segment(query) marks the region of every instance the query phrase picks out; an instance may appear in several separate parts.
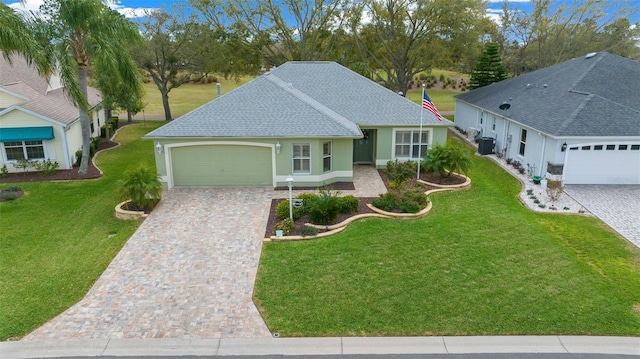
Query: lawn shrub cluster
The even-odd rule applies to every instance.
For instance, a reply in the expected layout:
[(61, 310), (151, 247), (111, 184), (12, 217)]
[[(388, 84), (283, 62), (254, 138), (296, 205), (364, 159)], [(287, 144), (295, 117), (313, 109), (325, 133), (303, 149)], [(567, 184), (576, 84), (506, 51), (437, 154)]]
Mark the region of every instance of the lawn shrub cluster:
[(373, 206), (388, 212), (416, 213), (425, 208), (428, 203), (428, 197), (421, 189), (416, 188), (402, 191), (391, 191), (381, 194), (379, 198), (375, 199), (372, 203)]
[[(341, 213), (349, 214), (357, 212), (359, 205), (359, 201), (356, 197), (349, 195), (341, 197), (339, 191), (333, 191), (330, 189), (321, 189), (318, 194), (310, 193), (303, 193), (297, 196), (296, 199), (301, 199), (303, 203), (302, 207), (297, 208), (293, 207), (292, 210), (293, 220), (299, 219), (306, 215), (308, 216), (310, 223), (326, 225), (335, 223)], [(289, 219), (289, 200), (281, 200), (276, 206), (275, 217), (281, 219)], [(309, 233), (313, 232), (313, 229), (302, 228), (303, 232)]]
[(21, 192), (22, 190), (20, 187), (13, 185), (1, 190), (0, 191), (0, 202), (5, 201), (10, 201), (14, 200), (18, 198), (18, 192)]

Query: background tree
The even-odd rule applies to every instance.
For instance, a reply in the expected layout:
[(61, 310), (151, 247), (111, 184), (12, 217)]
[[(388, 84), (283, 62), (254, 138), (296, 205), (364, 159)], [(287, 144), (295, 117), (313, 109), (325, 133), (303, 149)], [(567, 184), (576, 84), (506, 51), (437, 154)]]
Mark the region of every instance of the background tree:
[(500, 57), (498, 44), (492, 43), (487, 43), (480, 58), (471, 75), (469, 85), (470, 89), (473, 89), (488, 85), (505, 79), (508, 77), (506, 68), (504, 66)]
[(510, 8), (507, 2), (504, 3), (501, 18), (502, 43), (503, 54), (510, 71), (516, 75), (522, 71), (529, 71), (545, 67), (593, 52), (608, 51), (622, 56), (634, 58), (638, 56), (637, 39), (640, 34), (640, 27), (631, 25), (628, 20), (628, 16), (638, 11), (638, 8), (632, 8), (630, 3), (622, 1), (582, 0), (533, 0), (533, 10), (529, 13)]
[[(136, 73), (138, 80), (131, 83), (127, 83), (118, 81), (114, 81), (108, 76), (97, 76), (94, 84), (100, 91), (102, 95), (102, 105), (105, 111), (105, 116), (108, 120), (112, 115), (112, 111), (125, 111), (127, 114), (127, 119), (130, 124), (133, 120), (133, 116), (144, 109), (144, 105), (143, 100), (145, 93), (142, 83), (142, 77), (139, 71)], [(106, 71), (102, 71), (98, 68), (94, 68), (93, 73), (99, 75), (106, 74)], [(137, 66), (134, 62), (133, 66)]]
[(171, 90), (191, 81), (198, 81), (207, 76), (212, 70), (214, 66), (213, 61), (233, 61), (220, 56), (218, 52), (220, 48), (215, 33), (207, 27), (197, 23), (194, 15), (188, 18), (181, 18), (178, 10), (171, 13), (162, 10), (150, 11), (139, 23), (146, 44), (135, 52), (135, 59), (147, 75), (151, 77), (161, 94), (165, 115), (167, 121), (172, 119), (169, 101), (169, 94)]
[[(350, 26), (363, 60), (368, 64), (376, 78), (390, 88), (406, 94), (409, 82), (415, 75), (443, 62), (452, 54), (453, 49), (459, 51), (465, 49), (466, 45), (477, 42), (480, 37), (480, 28), (472, 24), (482, 23), (485, 12), (484, 3), (478, 0), (443, 1), (429, 0), (363, 0), (351, 13)], [(366, 15), (371, 21), (367, 22), (362, 19)]]
[(346, 0), (284, 0), (280, 1), (268, 0), (259, 1), (243, 0), (190, 0), (194, 7), (201, 11), (214, 27), (238, 34), (246, 46), (260, 52), (267, 63), (278, 66), (286, 61), (297, 60), (324, 60), (335, 44), (336, 31), (342, 28), (344, 18), (342, 14), (349, 4)]
[(128, 84), (126, 88), (134, 88), (138, 80), (137, 69), (128, 50), (130, 45), (140, 43), (141, 38), (136, 27), (123, 16), (108, 7), (99, 0), (46, 0), (40, 9), (43, 15), (37, 26), (42, 34), (51, 38), (48, 49), (57, 62), (63, 87), (79, 109), (79, 114), (83, 141), (82, 156), (79, 173), (83, 174), (87, 173), (90, 156), (90, 139), (89, 104), (87, 98), (87, 72), (92, 63), (97, 64), (96, 68), (100, 69), (100, 76), (109, 76), (111, 80)]

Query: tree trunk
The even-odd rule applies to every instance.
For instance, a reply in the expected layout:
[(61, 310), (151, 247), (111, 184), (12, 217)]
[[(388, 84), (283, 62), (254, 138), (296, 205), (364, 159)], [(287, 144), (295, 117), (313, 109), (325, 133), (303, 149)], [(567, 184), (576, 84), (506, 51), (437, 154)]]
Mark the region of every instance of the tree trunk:
[(162, 101), (164, 109), (165, 115), (165, 120), (167, 121), (171, 121), (172, 119), (171, 112), (169, 104), (169, 101), (168, 92), (162, 92)]
[(132, 123), (133, 119), (132, 118), (133, 115), (132, 115), (131, 111), (127, 111), (127, 121), (128, 123)]
[[(88, 168), (90, 157), (90, 122), (88, 113), (80, 109), (79, 116), (80, 114), (80, 120), (82, 136), (82, 157), (78, 173), (81, 174), (85, 174), (88, 172)], [(82, 90), (84, 94), (85, 98), (88, 98), (87, 93), (87, 71), (85, 66), (79, 66), (79, 85)]]

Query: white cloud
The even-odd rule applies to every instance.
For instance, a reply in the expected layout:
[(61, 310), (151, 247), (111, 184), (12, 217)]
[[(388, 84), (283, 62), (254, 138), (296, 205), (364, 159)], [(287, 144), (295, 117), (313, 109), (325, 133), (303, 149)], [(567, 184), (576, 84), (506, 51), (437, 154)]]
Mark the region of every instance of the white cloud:
[(157, 8), (136, 8), (126, 7), (121, 5), (121, 0), (116, 3), (109, 3), (108, 6), (113, 9), (124, 15), (125, 17), (130, 18), (144, 17), (148, 13), (157, 10)]
[[(128, 7), (121, 5), (121, 0), (116, 2), (108, 2), (107, 5), (111, 8), (117, 11), (125, 16), (125, 17), (129, 18), (144, 17), (146, 12), (156, 10), (156, 8), (134, 8)], [(37, 12), (39, 8), (44, 2), (44, 0), (26, 0), (21, 3), (17, 1), (8, 4), (8, 6), (14, 9), (21, 11), (32, 11)]]
[(12, 3), (6, 4), (10, 7), (17, 10), (22, 11), (38, 11), (39, 7), (44, 3), (44, 0), (25, 0), (22, 4), (18, 1)]

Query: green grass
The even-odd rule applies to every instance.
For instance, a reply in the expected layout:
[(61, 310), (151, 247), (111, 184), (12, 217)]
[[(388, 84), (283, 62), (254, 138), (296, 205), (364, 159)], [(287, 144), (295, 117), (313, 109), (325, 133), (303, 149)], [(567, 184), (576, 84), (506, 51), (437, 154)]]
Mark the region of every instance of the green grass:
[[(173, 118), (176, 118), (218, 97), (216, 83), (210, 83), (208, 84), (186, 84), (174, 89), (169, 92), (169, 102)], [(161, 95), (155, 84), (152, 82), (144, 85), (145, 91), (145, 97), (143, 101), (146, 105), (144, 112), (144, 116), (151, 118), (164, 118), (164, 112)], [(221, 84), (221, 93), (224, 94), (253, 79), (249, 77), (242, 77), (238, 81), (231, 79), (225, 80), (223, 77), (218, 79)], [(121, 117), (126, 117), (126, 114), (121, 114)], [(138, 116), (142, 116), (141, 112)]]
[[(455, 111), (455, 104), (453, 96), (462, 93), (458, 91), (449, 90), (445, 90), (427, 89), (427, 93), (432, 101), (439, 111), (443, 112), (446, 111)], [(406, 97), (416, 103), (421, 105), (422, 97), (422, 93), (420, 89), (409, 90)]]
[(134, 221), (119, 221), (114, 216), (114, 207), (119, 201), (117, 194), (117, 182), (127, 167), (142, 164), (155, 168), (152, 142), (140, 140), (141, 136), (160, 125), (160, 123), (124, 127), (116, 138), (123, 146), (98, 154), (97, 164), (104, 172), (104, 176), (95, 180), (64, 182), (41, 182), (17, 183), (27, 194), (17, 200), (0, 203), (0, 340), (21, 337), (54, 317), (81, 299), (140, 224)]
[(435, 208), (427, 217), (411, 221), (368, 219), (355, 223), (338, 235), (314, 241), (265, 243), (256, 284), (255, 300), (262, 312), (270, 329), (284, 336), (346, 336), (350, 335), (393, 336), (420, 335), (538, 335), (564, 334), (640, 336), (640, 314), (632, 309), (640, 300), (640, 251), (594, 218), (556, 214), (538, 214), (525, 209), (516, 198), (521, 185), (489, 160), (475, 157), (471, 190), (435, 194), (431, 196)]

